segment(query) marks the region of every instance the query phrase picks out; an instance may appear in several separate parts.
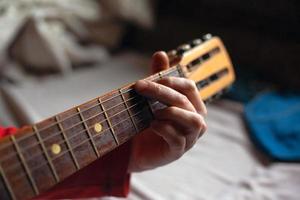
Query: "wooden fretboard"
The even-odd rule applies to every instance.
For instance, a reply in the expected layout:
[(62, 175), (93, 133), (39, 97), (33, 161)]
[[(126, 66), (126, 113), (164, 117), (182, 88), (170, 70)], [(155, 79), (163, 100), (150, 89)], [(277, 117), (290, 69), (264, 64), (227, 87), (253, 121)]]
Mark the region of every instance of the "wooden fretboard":
[[(152, 111), (164, 105), (145, 98), (135, 92), (131, 84), (109, 93), (36, 124), (32, 126), (28, 126), (21, 129), (18, 134), (6, 138), (0, 141), (0, 157), (2, 181), (0, 184), (0, 199), (6, 199), (10, 196), (3, 196), (8, 194), (17, 199), (27, 199), (49, 189), (56, 184), (110, 151), (114, 149), (128, 140), (136, 134), (147, 128), (152, 120)], [(176, 77), (184, 77), (180, 67), (176, 66), (146, 78), (155, 81), (163, 77), (171, 76)]]

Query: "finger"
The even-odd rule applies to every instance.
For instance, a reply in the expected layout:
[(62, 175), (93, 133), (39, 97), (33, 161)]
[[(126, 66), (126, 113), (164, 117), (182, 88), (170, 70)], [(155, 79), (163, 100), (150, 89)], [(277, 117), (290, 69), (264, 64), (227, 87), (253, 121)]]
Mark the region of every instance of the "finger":
[(164, 51), (160, 51), (153, 54), (152, 59), (151, 65), (152, 69), (153, 74), (154, 73), (156, 73), (169, 68), (169, 59), (167, 55)]
[(166, 86), (154, 82), (143, 80), (139, 80), (141, 81), (137, 81), (134, 87), (136, 91), (140, 94), (149, 98), (155, 99), (167, 105), (174, 106), (194, 112), (196, 112), (195, 108), (194, 107), (187, 97), (183, 95), (175, 90)]
[(206, 107), (200, 97), (199, 92), (196, 86), (194, 81), (183, 78), (171, 77), (167, 77), (158, 81), (158, 83), (159, 83), (172, 88), (188, 97), (188, 98), (195, 108), (200, 114), (206, 115), (207, 113)]
[(204, 132), (205, 131), (207, 127), (205, 122), (202, 116), (199, 114), (192, 112), (176, 107), (167, 107), (167, 108), (160, 110), (159, 110), (154, 113), (155, 117), (156, 118), (154, 119), (166, 121), (164, 120), (172, 121), (176, 124), (177, 124), (184, 128), (185, 131), (182, 132), (185, 134), (195, 134), (195, 138), (198, 138), (200, 134)]
[(185, 138), (184, 136), (180, 134), (178, 129), (175, 128), (171, 122), (167, 121), (159, 121), (155, 120), (153, 121), (152, 122), (150, 128), (158, 135), (162, 137), (167, 143), (171, 151), (172, 153), (173, 151), (174, 156), (179, 158), (184, 152), (186, 143)]
[(196, 113), (190, 112), (179, 108), (173, 107), (169, 107), (167, 108), (162, 110), (156, 111), (155, 116), (157, 120), (170, 121), (177, 125), (178, 126), (177, 130), (181, 130), (180, 134), (184, 135), (186, 139), (185, 150), (186, 151), (187, 151), (192, 148), (197, 141), (203, 134), (206, 131), (207, 127), (205, 122), (202, 116)]

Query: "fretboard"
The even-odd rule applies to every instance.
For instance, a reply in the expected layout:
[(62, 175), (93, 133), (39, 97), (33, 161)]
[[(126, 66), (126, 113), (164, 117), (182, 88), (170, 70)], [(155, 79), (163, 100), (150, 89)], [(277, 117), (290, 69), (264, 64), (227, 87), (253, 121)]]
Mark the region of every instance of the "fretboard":
[[(0, 181), (0, 199), (28, 199), (41, 193), (47, 190), (56, 184), (122, 144), (135, 135), (148, 127), (153, 118), (153, 110), (163, 106), (161, 103), (147, 99), (136, 93), (132, 87), (133, 83), (126, 86), (99, 97), (31, 126), (24, 127), (14, 136), (7, 137), (0, 141), (0, 170), (2, 177)], [(145, 79), (155, 81), (167, 76), (180, 77), (184, 76), (179, 65), (151, 76)]]

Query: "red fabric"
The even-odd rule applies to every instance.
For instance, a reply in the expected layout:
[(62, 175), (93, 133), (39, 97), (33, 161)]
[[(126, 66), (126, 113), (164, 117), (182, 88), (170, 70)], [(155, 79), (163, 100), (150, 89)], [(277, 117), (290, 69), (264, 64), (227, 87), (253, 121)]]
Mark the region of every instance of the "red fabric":
[(13, 127), (4, 128), (0, 126), (0, 138), (4, 137), (11, 134), (15, 133), (17, 129)]
[[(48, 191), (33, 199), (44, 199), (77, 198), (85, 198), (94, 197), (109, 196), (126, 197), (129, 191), (129, 184), (130, 176), (127, 172), (127, 167), (128, 165), (131, 146), (130, 142), (127, 142), (116, 149), (90, 165), (82, 169), (57, 185)], [(0, 138), (15, 133), (17, 129), (15, 128), (6, 128), (0, 127)]]

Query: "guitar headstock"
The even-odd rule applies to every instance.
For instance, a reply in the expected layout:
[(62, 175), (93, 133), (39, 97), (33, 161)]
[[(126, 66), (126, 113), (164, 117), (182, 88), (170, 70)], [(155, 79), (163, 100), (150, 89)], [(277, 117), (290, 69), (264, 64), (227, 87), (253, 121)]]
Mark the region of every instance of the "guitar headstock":
[(170, 61), (171, 66), (177, 65), (179, 64), (183, 70), (186, 78), (193, 80), (196, 84), (199, 90), (200, 95), (204, 101), (208, 101), (217, 96), (218, 96), (234, 82), (235, 78), (233, 67), (231, 61), (227, 52), (220, 38), (211, 36), (210, 34), (206, 34), (203, 38), (194, 40), (186, 44), (181, 45), (175, 50), (169, 51), (168, 54)]

